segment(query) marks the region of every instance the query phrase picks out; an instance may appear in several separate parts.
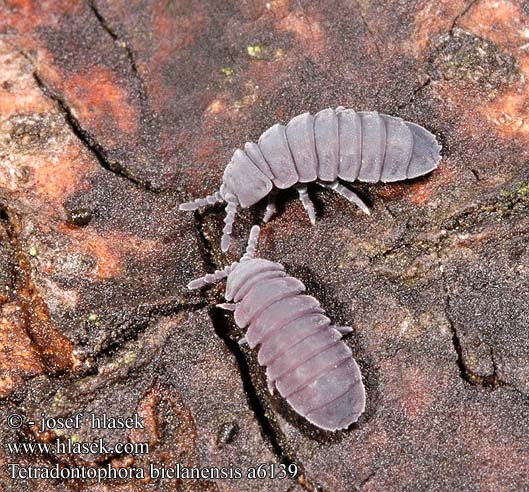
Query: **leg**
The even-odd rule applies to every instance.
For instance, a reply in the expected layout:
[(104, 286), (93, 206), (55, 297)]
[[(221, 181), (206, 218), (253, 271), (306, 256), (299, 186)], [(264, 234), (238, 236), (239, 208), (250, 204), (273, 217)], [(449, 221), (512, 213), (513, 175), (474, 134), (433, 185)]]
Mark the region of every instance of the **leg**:
[(332, 189), (343, 196), (349, 201), (356, 204), (364, 213), (370, 215), (370, 211), (366, 204), (362, 201), (358, 195), (352, 191), (341, 184), (336, 180), (335, 182), (329, 183), (318, 181), (319, 185)]
[(347, 326), (343, 326), (331, 325), (331, 329), (332, 328), (338, 331), (342, 335), (350, 333), (353, 331), (353, 328)]
[(231, 311), (235, 311), (236, 307), (236, 304), (234, 303), (220, 303), (222, 304), (217, 304), (216, 307), (224, 310)]
[(299, 197), (309, 217), (311, 224), (314, 225), (316, 221), (314, 206), (308, 194), (306, 185), (299, 185), (298, 183), (295, 187), (299, 194)]
[(226, 216), (224, 220), (225, 224), (221, 241), (221, 249), (224, 253), (227, 251), (230, 243), (230, 236), (232, 232), (232, 228), (237, 208), (237, 203), (235, 197), (231, 194), (226, 196), (227, 203), (226, 209)]
[(195, 210), (204, 206), (213, 204), (219, 202), (224, 201), (220, 193), (221, 192), (217, 192), (212, 195), (207, 196), (204, 198), (198, 198), (193, 201), (180, 204), (179, 206), (179, 210), (186, 211), (190, 211)]
[(263, 217), (263, 222), (267, 222), (275, 215), (277, 208), (275, 203), (275, 199), (278, 193), (276, 189), (274, 189), (269, 193), (268, 197), (268, 201), (264, 216)]

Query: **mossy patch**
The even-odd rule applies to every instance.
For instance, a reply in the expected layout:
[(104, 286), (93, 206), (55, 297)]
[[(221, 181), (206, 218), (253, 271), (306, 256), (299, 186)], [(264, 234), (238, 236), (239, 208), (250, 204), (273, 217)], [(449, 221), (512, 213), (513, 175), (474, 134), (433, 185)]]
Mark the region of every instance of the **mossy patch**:
[(432, 60), (433, 78), (438, 79), (452, 80), (474, 85), (490, 97), (494, 97), (503, 86), (514, 84), (521, 80), (520, 70), (515, 58), (511, 54), (503, 52), (496, 44), (489, 40), (474, 35), (461, 29), (456, 28), (451, 35), (447, 36), (436, 52)]
[(229, 77), (233, 76), (235, 73), (234, 69), (230, 67), (223, 67), (222, 69), (221, 67), (221, 72), (225, 75)]
[(254, 44), (256, 45), (251, 45), (247, 46), (247, 54), (252, 58), (262, 58), (262, 57), (265, 52), (265, 48), (258, 44)]

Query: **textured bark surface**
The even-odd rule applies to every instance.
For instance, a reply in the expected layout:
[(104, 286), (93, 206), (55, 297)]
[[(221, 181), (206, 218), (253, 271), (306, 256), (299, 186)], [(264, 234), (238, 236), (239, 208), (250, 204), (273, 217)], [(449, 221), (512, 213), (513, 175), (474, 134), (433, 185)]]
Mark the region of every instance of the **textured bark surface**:
[[(348, 491), (427, 490), (504, 491), (526, 490), (529, 473), (529, 242), (529, 90), (529, 9), (525, 3), (505, 0), (384, 2), (279, 0), (263, 1), (58, 1), (0, 0), (0, 433), (2, 442), (49, 442), (59, 435), (83, 441), (98, 439), (151, 443), (150, 455), (12, 454), (2, 445), (0, 479), (1, 490), (193, 490)], [(219, 205), (194, 214), (178, 212), (177, 203), (215, 191), (233, 150), (278, 121), (285, 122), (297, 114), (340, 105), (401, 116), (433, 131), (444, 145), (441, 166), (427, 178), (396, 184), (357, 187), (373, 208), (369, 217), (330, 191), (313, 189), (319, 216), (313, 227), (293, 193), (282, 193), (280, 214), (262, 229), (259, 256), (283, 263), (321, 302), (334, 322), (355, 327), (347, 341), (363, 370), (368, 398), (367, 412), (349, 431), (332, 434), (319, 431), (296, 416), (277, 395), (270, 396), (254, 352), (236, 345), (242, 335), (228, 315), (212, 307), (222, 299), (222, 286), (196, 293), (185, 290), (187, 281), (239, 258), (250, 228), (263, 213), (264, 203), (242, 213), (234, 229), (234, 240), (229, 254), (219, 252), (223, 213)], [(92, 481), (10, 480), (5, 464), (12, 462), (37, 465), (157, 466), (249, 466), (261, 463), (295, 463), (301, 471), (297, 480)], [(30, 419), (94, 412), (126, 416), (136, 412), (145, 418), (144, 431), (95, 430), (84, 426), (73, 433), (40, 433), (34, 425), (11, 431), (4, 421), (14, 411)]]

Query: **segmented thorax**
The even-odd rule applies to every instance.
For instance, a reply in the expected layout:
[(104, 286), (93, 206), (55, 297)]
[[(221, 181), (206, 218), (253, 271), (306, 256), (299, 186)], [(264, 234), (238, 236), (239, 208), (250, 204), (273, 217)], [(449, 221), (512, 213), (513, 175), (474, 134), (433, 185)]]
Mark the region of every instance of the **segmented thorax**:
[(254, 259), (240, 262), (227, 278), (226, 300), (236, 302), (235, 321), (239, 327), (247, 328), (246, 339), (251, 349), (259, 345), (258, 362), (267, 367), (267, 377), (271, 386), (275, 384), (279, 392), (297, 412), (319, 427), (330, 430), (344, 429), (357, 420), (365, 405), (365, 395), (360, 372), (350, 350), (341, 339), (341, 334), (331, 326), (318, 301), (313, 297), (305, 294), (305, 287), (302, 282), (286, 274), (281, 264), (261, 259)]
[(255, 203), (268, 194), (273, 185), (281, 190), (297, 184), (317, 181), (332, 182), (339, 178), (345, 181), (390, 182), (413, 178), (427, 173), (436, 168), (440, 160), (440, 147), (433, 135), (422, 127), (395, 117), (375, 112), (356, 112), (351, 109), (339, 108), (335, 109), (327, 108), (313, 115), (304, 113), (293, 118), (287, 125), (275, 124), (263, 133), (257, 143), (246, 143), (243, 151), (238, 149), (234, 154), (224, 173), (223, 182), (237, 197), (241, 206), (245, 208)]

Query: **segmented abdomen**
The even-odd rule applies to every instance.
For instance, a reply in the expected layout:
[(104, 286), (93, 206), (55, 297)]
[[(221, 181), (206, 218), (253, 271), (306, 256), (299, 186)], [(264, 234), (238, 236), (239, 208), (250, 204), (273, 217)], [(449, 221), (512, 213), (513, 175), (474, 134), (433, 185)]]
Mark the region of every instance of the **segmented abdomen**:
[(316, 298), (304, 294), (305, 288), (302, 282), (286, 274), (282, 265), (264, 260), (252, 260), (234, 271), (232, 279), (228, 276), (227, 299), (236, 301), (235, 320), (238, 326), (248, 328), (245, 338), (252, 349), (260, 345), (258, 359), (260, 364), (267, 366), (267, 376), (270, 383), (275, 384), (279, 392), (298, 413), (320, 428), (331, 430), (344, 429), (357, 420), (365, 406), (365, 394), (360, 371), (349, 349), (341, 339), (341, 334), (330, 326), (330, 320), (325, 316)]
[(331, 182), (339, 178), (349, 182), (357, 180), (367, 182), (390, 182), (416, 177), (435, 167), (439, 160), (439, 149), (434, 136), (421, 127), (398, 118), (374, 112), (356, 112), (351, 109), (339, 108), (335, 110), (328, 108), (313, 115), (306, 113), (296, 116), (286, 125), (276, 124), (264, 132), (257, 143), (247, 143), (243, 152), (261, 173), (273, 182), (276, 187), (286, 189), (299, 182), (304, 183), (319, 180)]

